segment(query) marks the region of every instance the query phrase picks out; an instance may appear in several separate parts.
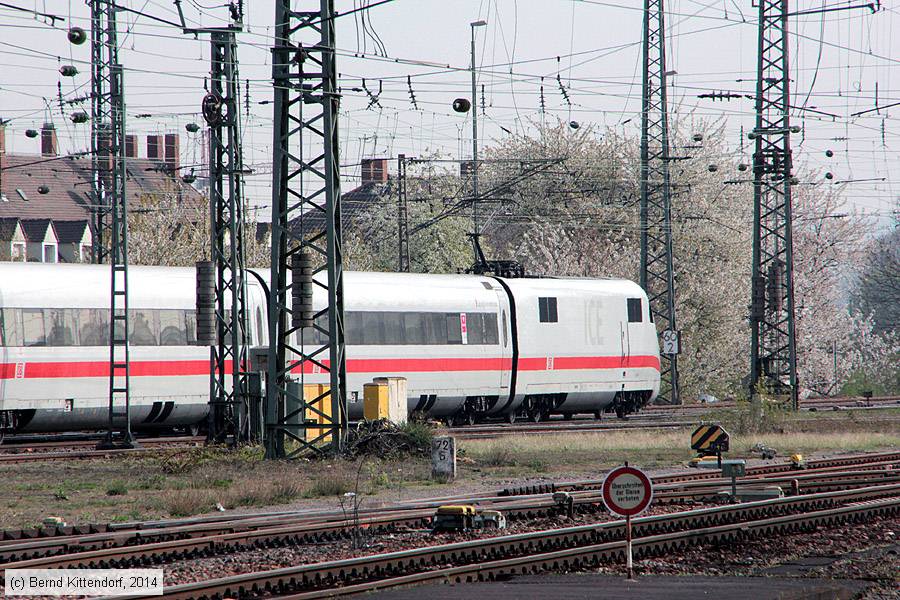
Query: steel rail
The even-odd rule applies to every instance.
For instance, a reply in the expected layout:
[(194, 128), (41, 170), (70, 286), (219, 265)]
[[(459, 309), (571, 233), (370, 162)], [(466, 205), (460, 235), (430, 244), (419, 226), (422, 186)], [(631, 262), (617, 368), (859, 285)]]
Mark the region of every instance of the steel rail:
[[(450, 579), (464, 581), (529, 572), (546, 568), (575, 569), (595, 565), (600, 555), (615, 560), (623, 554), (624, 521), (613, 521), (601, 524), (504, 536), (343, 560), (290, 567), (168, 587), (165, 592), (168, 598), (187, 599), (234, 597), (265, 592), (273, 596), (306, 589), (310, 592), (293, 597), (300, 598), (368, 591), (418, 581)], [(668, 553), (694, 544), (775, 531), (795, 531), (813, 524), (832, 524), (852, 516), (867, 514), (894, 515), (900, 512), (900, 484), (796, 498), (771, 500), (634, 519), (633, 523), (637, 558), (656, 552)]]

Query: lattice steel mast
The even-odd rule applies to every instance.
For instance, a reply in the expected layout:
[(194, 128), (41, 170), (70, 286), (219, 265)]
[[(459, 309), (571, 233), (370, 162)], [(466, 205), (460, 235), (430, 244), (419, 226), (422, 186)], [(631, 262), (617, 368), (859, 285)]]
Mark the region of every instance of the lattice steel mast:
[(788, 0), (759, 0), (758, 67), (756, 98), (756, 127), (750, 135), (755, 139), (754, 168), (754, 217), (752, 278), (750, 316), (751, 326), (751, 356), (750, 389), (751, 397), (757, 397), (761, 391), (789, 397), (795, 409), (798, 401), (794, 312), (791, 186), (794, 182), (792, 168), (788, 57), (787, 32)]
[[(115, 436), (117, 429), (121, 431), (123, 446), (134, 446), (130, 416), (130, 372), (128, 274), (128, 236), (125, 151), (125, 113), (123, 68), (118, 62), (115, 4), (108, 0), (93, 0), (91, 4), (92, 17), (92, 177), (94, 196), (93, 200), (95, 215), (94, 260), (99, 263), (108, 260), (110, 267), (109, 370), (108, 401), (108, 425), (105, 438), (99, 443), (99, 447), (110, 447), (117, 443)], [(125, 411), (117, 412), (117, 407), (123, 407)]]
[(111, 95), (112, 83), (111, 66), (118, 64), (118, 53), (115, 10), (113, 0), (91, 0), (91, 63), (92, 69), (91, 122), (92, 178), (93, 261), (98, 264), (107, 262), (110, 249), (113, 187), (112, 174), (114, 159), (111, 153), (112, 138), (110, 130), (112, 119)]
[(665, 44), (665, 25), (663, 0), (645, 0), (643, 27), (643, 84), (642, 105), (640, 203), (641, 253), (640, 284), (648, 294), (651, 311), (658, 329), (669, 343), (664, 343), (661, 368), (661, 387), (658, 399), (662, 402), (680, 405), (677, 358), (680, 340), (676, 322), (670, 185)]
[(234, 443), (247, 438), (249, 432), (246, 425), (248, 384), (248, 352), (244, 233), (245, 220), (243, 200), (243, 165), (240, 135), (240, 92), (238, 86), (237, 44), (235, 30), (211, 31), (211, 67), (210, 90), (204, 102), (204, 114), (209, 125), (209, 184), (211, 220), (211, 257), (215, 267), (215, 288), (216, 342), (211, 349), (212, 360), (209, 435), (210, 441), (222, 441), (230, 436)]
[[(291, 0), (276, 0), (276, 41), (273, 49), (274, 119), (273, 197), (269, 313), (269, 350), (265, 419), (266, 456), (272, 458), (295, 454), (311, 449), (318, 451), (317, 442), (331, 439), (331, 449), (340, 450), (346, 429), (346, 377), (343, 310), (343, 275), (337, 118), (339, 101), (335, 59), (334, 0), (320, 0), (318, 10), (291, 10)], [(327, 373), (326, 391), (306, 399), (303, 386), (305, 375), (314, 372)], [(313, 426), (305, 424), (308, 413), (319, 417), (315, 427), (319, 434), (309, 439), (303, 434)], [(312, 288), (318, 288), (324, 308), (314, 313), (312, 306)], [(284, 443), (286, 438), (297, 443), (297, 450), (289, 452)], [(324, 401), (331, 410), (322, 410)]]
[(399, 154), (398, 159), (397, 193), (398, 195), (398, 272), (410, 272), (409, 240), (408, 217), (407, 180), (407, 162), (405, 154)]

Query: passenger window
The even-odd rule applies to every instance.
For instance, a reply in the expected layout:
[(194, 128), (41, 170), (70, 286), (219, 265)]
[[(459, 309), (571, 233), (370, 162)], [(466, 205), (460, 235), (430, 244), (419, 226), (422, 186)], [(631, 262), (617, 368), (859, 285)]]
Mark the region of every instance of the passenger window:
[(129, 318), (129, 340), (131, 345), (140, 346), (153, 346), (158, 345), (158, 327), (155, 321), (155, 311), (139, 309), (130, 311)]
[(482, 313), (467, 313), (467, 340), (468, 344), (484, 344), (484, 325)]
[(541, 297), (539, 300), (539, 321), (543, 323), (558, 322), (557, 303), (557, 297)]
[(185, 316), (186, 333), (187, 337), (187, 343), (194, 346), (197, 342), (196, 327), (196, 312), (193, 310), (188, 310), (184, 312)]
[(424, 323), (422, 317), (423, 313), (404, 313), (403, 318), (405, 333), (405, 344), (421, 344), (425, 343)]
[(642, 322), (642, 300), (639, 298), (629, 298), (627, 301), (628, 322)]
[(187, 334), (185, 326), (184, 312), (180, 310), (159, 310), (160, 345), (165, 346), (183, 346), (187, 344)]
[(44, 313), (46, 337), (47, 346), (71, 346), (76, 344), (73, 332), (77, 331), (77, 327), (74, 322), (74, 311), (62, 309), (45, 309)]
[(22, 328), (20, 322), (20, 313), (19, 309), (7, 309), (0, 310), (0, 346), (12, 347), (13, 346), (22, 346)]
[(99, 346), (108, 345), (109, 341), (109, 311), (105, 309), (78, 309), (79, 336), (79, 345), (84, 346)]
[(264, 322), (261, 307), (258, 306), (256, 309), (256, 320), (257, 332), (256, 345), (260, 346), (264, 345), (266, 326)]
[(459, 313), (449, 313), (446, 315), (447, 329), (447, 339), (449, 344), (462, 344), (461, 322)]
[(362, 312), (363, 332), (363, 344), (372, 345), (380, 345), (385, 343), (384, 326), (384, 322), (379, 312)]
[(495, 345), (499, 344), (499, 339), (497, 325), (497, 318), (496, 314), (490, 313), (483, 314), (484, 324), (484, 343), (487, 344)]
[(43, 315), (42, 309), (22, 309), (23, 340), (25, 346), (46, 346), (46, 340)]
[(384, 331), (385, 337), (383, 342), (389, 345), (400, 345), (404, 343), (404, 329), (402, 313), (394, 312), (385, 312), (377, 314), (383, 315)]

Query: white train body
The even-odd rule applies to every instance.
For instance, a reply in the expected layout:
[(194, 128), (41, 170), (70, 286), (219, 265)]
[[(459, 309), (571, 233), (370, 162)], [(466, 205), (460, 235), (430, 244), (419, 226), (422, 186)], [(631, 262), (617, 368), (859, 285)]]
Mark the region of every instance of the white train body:
[[(397, 376), (408, 379), (408, 409), (443, 418), (473, 418), (527, 415), (537, 419), (550, 414), (604, 411), (629, 412), (652, 400), (659, 390), (659, 354), (655, 327), (649, 318), (647, 297), (638, 285), (623, 280), (500, 278), (464, 275), (433, 275), (347, 272), (345, 276), (345, 316), (347, 347), (348, 405), (351, 419), (362, 418), (363, 385), (376, 377)], [(109, 270), (104, 266), (0, 263), (0, 426), (19, 431), (61, 431), (103, 427), (107, 420)], [(184, 426), (203, 422), (208, 413), (210, 349), (194, 344), (195, 275), (193, 269), (133, 266), (129, 272), (132, 422), (136, 429)], [(249, 332), (253, 346), (267, 344), (265, 293), (254, 278), (248, 278)], [(294, 375), (305, 383), (324, 383), (327, 375), (310, 371)], [(325, 299), (316, 295), (314, 302), (320, 309)]]

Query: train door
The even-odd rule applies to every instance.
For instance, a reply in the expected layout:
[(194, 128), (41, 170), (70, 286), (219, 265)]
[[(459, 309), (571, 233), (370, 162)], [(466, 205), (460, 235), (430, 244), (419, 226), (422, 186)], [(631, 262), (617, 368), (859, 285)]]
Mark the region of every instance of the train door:
[(504, 290), (496, 290), (499, 309), (498, 322), (499, 332), (500, 368), (499, 366), (500, 386), (500, 396), (501, 398), (510, 393), (510, 388), (512, 376), (513, 346), (513, 338), (511, 309), (509, 299)]

